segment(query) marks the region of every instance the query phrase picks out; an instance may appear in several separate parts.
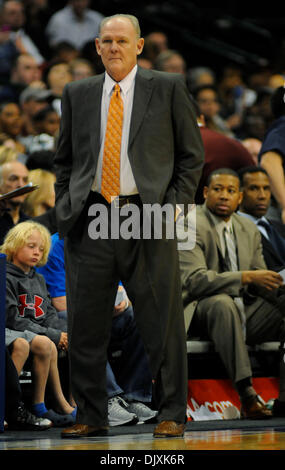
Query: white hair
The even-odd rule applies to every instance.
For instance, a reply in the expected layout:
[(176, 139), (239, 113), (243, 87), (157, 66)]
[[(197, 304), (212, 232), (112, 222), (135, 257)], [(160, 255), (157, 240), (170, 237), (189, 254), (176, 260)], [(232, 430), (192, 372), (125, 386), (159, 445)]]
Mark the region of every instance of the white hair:
[(99, 29), (99, 37), (101, 34), (101, 32), (105, 24), (110, 20), (114, 18), (125, 18), (129, 19), (133, 26), (137, 35), (137, 39), (141, 37), (141, 31), (138, 19), (133, 15), (127, 14), (115, 14), (108, 17), (106, 17), (101, 21)]

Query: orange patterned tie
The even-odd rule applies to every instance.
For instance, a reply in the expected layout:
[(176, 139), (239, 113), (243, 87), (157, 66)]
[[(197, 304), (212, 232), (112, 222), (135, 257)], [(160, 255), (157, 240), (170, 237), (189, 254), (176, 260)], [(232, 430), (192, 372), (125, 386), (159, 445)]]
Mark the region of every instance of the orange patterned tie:
[(120, 86), (116, 84), (110, 100), (107, 123), (104, 149), (103, 156), (102, 176), (101, 185), (101, 192), (104, 198), (110, 203), (112, 197), (118, 196), (120, 192), (120, 156), (123, 120), (123, 101), (120, 92), (121, 91)]

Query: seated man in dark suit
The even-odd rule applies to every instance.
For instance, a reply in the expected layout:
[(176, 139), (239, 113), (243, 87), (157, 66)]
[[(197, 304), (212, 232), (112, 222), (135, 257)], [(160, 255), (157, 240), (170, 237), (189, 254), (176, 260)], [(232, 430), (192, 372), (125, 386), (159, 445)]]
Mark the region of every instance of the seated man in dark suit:
[(272, 270), (279, 272), (285, 267), (285, 228), (284, 224), (269, 220), (266, 215), (270, 205), (271, 195), (270, 181), (267, 173), (265, 169), (261, 167), (245, 167), (239, 171), (240, 182), (243, 193), (243, 197), (238, 214), (247, 217), (255, 223), (261, 234), (263, 250), (263, 254), (267, 267)]
[[(254, 224), (245, 217), (238, 216), (235, 212), (242, 199), (238, 174), (229, 169), (219, 169), (212, 173), (204, 190), (205, 204), (196, 209), (196, 243), (193, 249), (180, 249), (179, 253), (184, 307), (185, 325), (188, 335), (210, 339), (214, 344), (239, 395), (241, 403), (241, 414), (243, 418), (260, 419), (271, 417), (271, 413), (260, 400), (252, 385), (252, 372), (246, 344), (253, 345), (268, 341), (285, 341), (284, 305), (285, 296), (280, 287), (283, 283), (283, 279), (278, 273), (267, 269), (263, 258), (260, 233)], [(272, 412), (274, 416), (285, 416), (285, 381), (284, 350), (281, 349), (279, 398), (275, 400)], [(186, 216), (185, 225), (193, 224), (194, 211)], [(183, 239), (178, 230), (178, 238)]]

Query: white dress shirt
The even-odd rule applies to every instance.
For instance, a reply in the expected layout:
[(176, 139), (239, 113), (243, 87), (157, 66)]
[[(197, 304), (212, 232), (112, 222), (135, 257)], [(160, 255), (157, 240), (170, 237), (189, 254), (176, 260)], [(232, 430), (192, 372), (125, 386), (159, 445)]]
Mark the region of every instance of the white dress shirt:
[(226, 253), (226, 249), (224, 235), (223, 236), (224, 230), (225, 228), (229, 229), (230, 232), (233, 233), (232, 221), (231, 217), (228, 221), (225, 221), (219, 217), (215, 216), (210, 210), (208, 211), (213, 222), (215, 226), (215, 228), (218, 234), (222, 252), (223, 257), (225, 257)]
[[(119, 84), (121, 88), (121, 94), (124, 106), (124, 111), (122, 137), (121, 145), (120, 168), (120, 195), (129, 195), (138, 194), (138, 192), (128, 157), (128, 147), (130, 126), (134, 94), (135, 78), (137, 70), (137, 65), (132, 70)], [(116, 83), (105, 71), (105, 82), (104, 80), (101, 108), (101, 121), (100, 144), (100, 149), (97, 168), (94, 182), (91, 189), (94, 191), (101, 192), (101, 184), (102, 166), (105, 137), (109, 105), (112, 92)]]
[[(209, 211), (210, 216), (212, 220), (215, 225), (215, 228), (218, 234), (221, 246), (223, 256), (226, 257), (226, 246), (224, 237), (223, 233), (225, 228), (227, 228), (234, 238), (234, 234), (232, 222), (231, 218), (227, 221), (225, 221), (215, 215)], [(246, 318), (244, 305), (242, 297), (234, 297), (234, 301), (238, 309), (239, 314), (243, 332), (244, 340), (246, 337)], [(238, 266), (238, 257), (236, 260)]]

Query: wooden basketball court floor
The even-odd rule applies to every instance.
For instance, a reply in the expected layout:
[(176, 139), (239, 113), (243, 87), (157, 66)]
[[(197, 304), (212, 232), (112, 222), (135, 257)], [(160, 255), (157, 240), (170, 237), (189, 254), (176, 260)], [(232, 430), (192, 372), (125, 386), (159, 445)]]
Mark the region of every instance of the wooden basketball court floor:
[(150, 451), (158, 455), (159, 451), (174, 453), (177, 457), (177, 451), (184, 455), (186, 451), (285, 451), (285, 419), (278, 422), (276, 427), (273, 423), (268, 426), (268, 422), (254, 422), (249, 426), (245, 427), (241, 424), (245, 421), (235, 422), (231, 429), (231, 423), (227, 423), (227, 429), (219, 429), (222, 423), (204, 423), (201, 429), (193, 422), (188, 422), (184, 438), (160, 439), (154, 439), (152, 433), (154, 425), (137, 425), (135, 432), (129, 427), (116, 428), (115, 433), (113, 427), (111, 433), (107, 436), (73, 439), (62, 439), (60, 435), (60, 429), (50, 429), (46, 431), (34, 432), (24, 432), (6, 431), (0, 435), (0, 451), (8, 450), (15, 451), (102, 451), (101, 457), (109, 455), (108, 451), (115, 451), (132, 452), (141, 451), (140, 455)]

